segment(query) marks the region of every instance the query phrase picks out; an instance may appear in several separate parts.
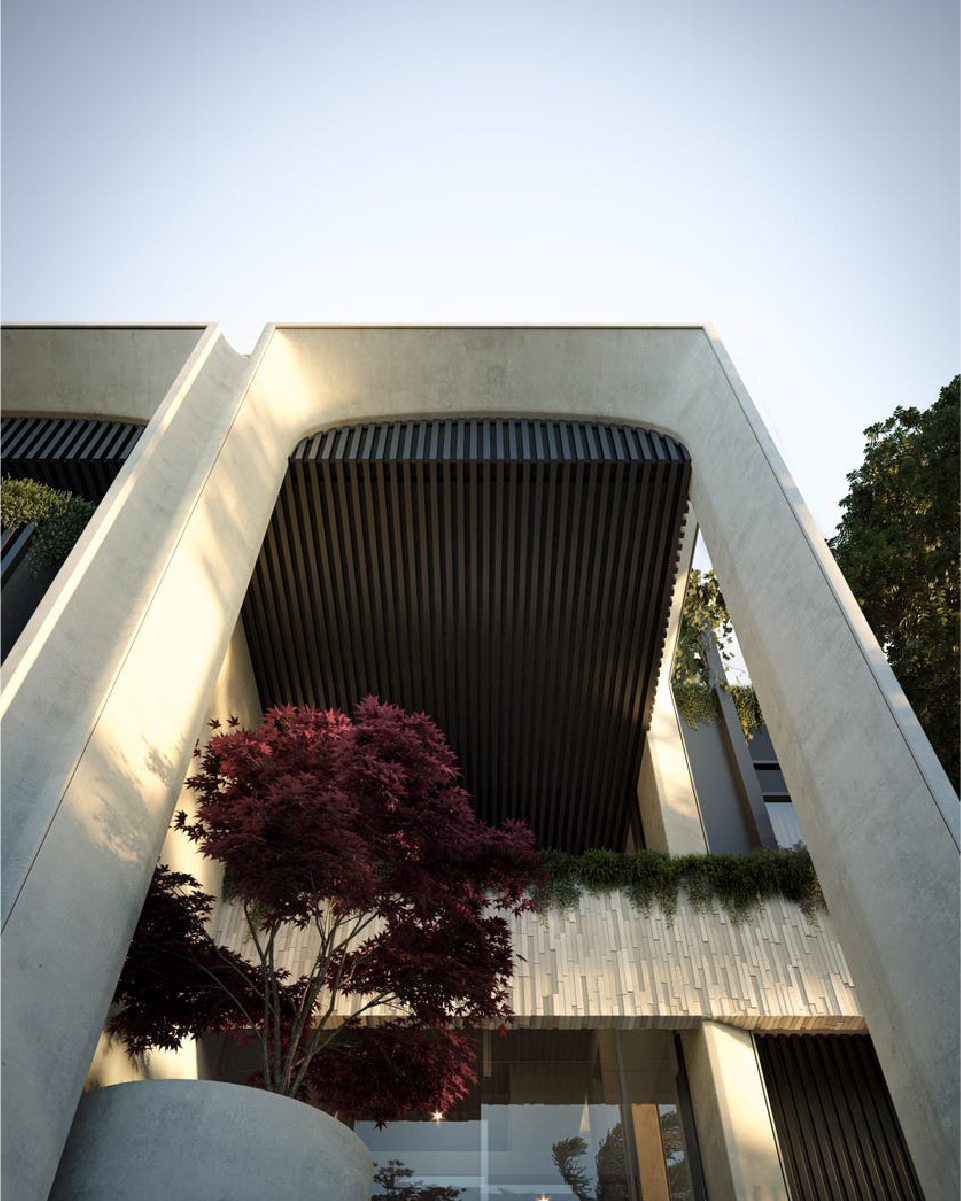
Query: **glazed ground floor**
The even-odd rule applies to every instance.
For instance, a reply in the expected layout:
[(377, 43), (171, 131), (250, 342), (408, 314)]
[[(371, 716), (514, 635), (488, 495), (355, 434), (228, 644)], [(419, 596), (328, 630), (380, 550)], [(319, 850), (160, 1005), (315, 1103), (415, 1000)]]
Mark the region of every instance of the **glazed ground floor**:
[[(503, 1035), (491, 1030), (477, 1036), (477, 1082), (468, 1096), (446, 1112), (414, 1114), (382, 1127), (361, 1120), (353, 1127), (374, 1157), (374, 1201), (487, 1201), (494, 1198), (561, 1201), (730, 1201), (747, 1196), (759, 1201), (920, 1201), (922, 1194), (868, 1034), (752, 1031), (717, 1022), (698, 1022), (679, 1028), (609, 1026), (567, 1029), (514, 1026)], [(248, 1051), (210, 1042), (201, 1053), (201, 1071), (240, 1084), (256, 1066)]]

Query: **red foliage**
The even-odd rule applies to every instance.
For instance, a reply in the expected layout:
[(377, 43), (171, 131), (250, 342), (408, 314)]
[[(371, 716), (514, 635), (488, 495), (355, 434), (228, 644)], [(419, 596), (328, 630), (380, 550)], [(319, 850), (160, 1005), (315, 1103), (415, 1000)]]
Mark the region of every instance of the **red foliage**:
[(212, 898), (201, 891), (192, 876), (174, 872), (161, 863), (156, 870), (114, 996), (116, 1008), (107, 1023), (108, 1032), (122, 1038), (130, 1055), (141, 1055), (151, 1047), (178, 1048), (184, 1038), (211, 1032), (239, 1030), (244, 1027), (243, 1009), (256, 1005), (260, 983), (254, 970), (242, 958), (213, 944), (206, 931), (205, 922), (210, 913)]
[(476, 1081), (474, 1042), (468, 1032), (445, 1029), (424, 1029), (408, 1022), (394, 1022), (377, 1026), (351, 1026), (329, 1050), (312, 1061), (303, 1096), (349, 1120), (364, 1118), (381, 1125), (410, 1110), (445, 1111), (465, 1096)]
[[(519, 911), (529, 905), (524, 892), (540, 868), (531, 833), (521, 822), (496, 830), (478, 820), (459, 781), (455, 757), (431, 720), (367, 698), (357, 708), (353, 722), (338, 711), (270, 709), (260, 730), (217, 735), (201, 756), (200, 771), (187, 784), (197, 795), (197, 818), (178, 813), (176, 823), (206, 856), (223, 862), (233, 893), (244, 902), (261, 963), (252, 966), (218, 951), (202, 931), (209, 902), (184, 892), (184, 879), (158, 872), (116, 998), (122, 1009), (111, 1025), (134, 1048), (175, 1044), (186, 1034), (245, 1027), (263, 1042), (265, 1088), (311, 1099), (344, 1115), (366, 1113), (382, 1121), (415, 1107), (444, 1108), (464, 1092), (471, 1077), (470, 1041), (462, 1031), (508, 1019), (507, 988), (513, 968), (508, 925), (496, 910)], [(319, 949), (312, 973), (289, 983), (273, 966), (274, 939), (284, 923), (315, 928)], [(354, 996), (361, 1012), (380, 1004), (395, 1005), (399, 1018), (367, 1028), (356, 1020), (335, 1026), (330, 995)], [(232, 1003), (212, 1000), (215, 988), (232, 985)]]

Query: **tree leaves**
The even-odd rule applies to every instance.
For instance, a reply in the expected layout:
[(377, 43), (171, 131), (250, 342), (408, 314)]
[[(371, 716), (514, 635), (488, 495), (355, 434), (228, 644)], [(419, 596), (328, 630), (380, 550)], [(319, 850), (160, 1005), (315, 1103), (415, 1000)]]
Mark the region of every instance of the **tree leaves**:
[(829, 546), (956, 790), (961, 786), (961, 757), (959, 753), (959, 555), (961, 551), (961, 460), (959, 456), (959, 400), (961, 376), (956, 376), (941, 392), (938, 400), (928, 411), (898, 407), (890, 418), (865, 429), (866, 444), (863, 464), (848, 476), (849, 492), (840, 504), (845, 513)]
[(4, 529), (34, 523), (36, 528), (29, 550), (30, 561), (36, 571), (59, 567), (67, 558), (96, 509), (95, 504), (71, 493), (58, 490), (36, 481), (5, 478), (0, 485), (0, 520)]
[[(260, 728), (216, 735), (200, 757), (199, 771), (186, 782), (197, 797), (195, 820), (179, 812), (174, 825), (224, 867), (231, 897), (242, 903), (257, 962), (247, 963), (216, 948), (204, 929), (211, 901), (191, 879), (158, 868), (122, 975), (110, 1028), (137, 1051), (216, 1030), (244, 1030), (261, 1045), (263, 1088), (312, 1101), (345, 1116), (368, 1116), (383, 1122), (413, 1107), (445, 1108), (463, 1095), (473, 1078), (471, 1028), (510, 1018), (507, 987), (513, 966), (509, 927), (497, 910), (517, 912), (534, 905), (526, 890), (541, 868), (531, 832), (517, 821), (495, 830), (477, 819), (459, 780), (455, 757), (431, 720), (367, 698), (350, 718), (334, 710), (270, 709)], [(290, 982), (275, 959), (277, 935), (288, 924), (314, 930), (318, 951), (306, 976)], [(387, 1005), (398, 1018), (369, 1027), (360, 1018), (365, 1011)], [(343, 999), (352, 997), (355, 1016), (342, 1022)]]

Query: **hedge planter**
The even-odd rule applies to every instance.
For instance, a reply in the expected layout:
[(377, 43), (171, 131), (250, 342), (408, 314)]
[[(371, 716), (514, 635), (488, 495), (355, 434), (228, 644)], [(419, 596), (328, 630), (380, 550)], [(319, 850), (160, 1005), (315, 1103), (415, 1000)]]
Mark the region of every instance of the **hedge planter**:
[(326, 1113), (285, 1097), (252, 1088), (210, 1081), (160, 1080), (115, 1085), (86, 1094), (79, 1105), (49, 1201), (264, 1201), (369, 1201), (373, 1164), (366, 1146), (352, 1131)]

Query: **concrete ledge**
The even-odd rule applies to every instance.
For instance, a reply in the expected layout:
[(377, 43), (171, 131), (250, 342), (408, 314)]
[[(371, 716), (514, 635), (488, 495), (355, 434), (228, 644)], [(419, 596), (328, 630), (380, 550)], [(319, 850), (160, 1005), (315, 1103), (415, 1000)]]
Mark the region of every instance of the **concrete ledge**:
[(374, 1164), (365, 1145), (351, 1130), (324, 1112), (287, 1098), (256, 1089), (208, 1081), (153, 1081), (119, 1085), (86, 1094), (80, 1103), (49, 1201), (207, 1201), (224, 1197), (236, 1201), (305, 1201), (336, 1198), (340, 1201), (368, 1201)]

